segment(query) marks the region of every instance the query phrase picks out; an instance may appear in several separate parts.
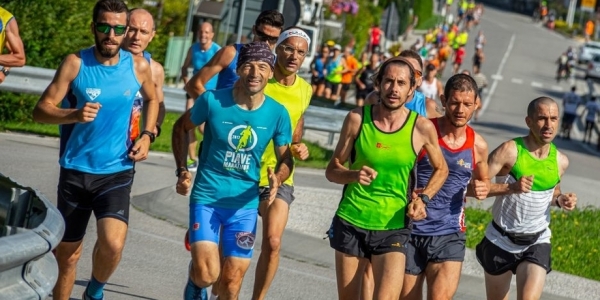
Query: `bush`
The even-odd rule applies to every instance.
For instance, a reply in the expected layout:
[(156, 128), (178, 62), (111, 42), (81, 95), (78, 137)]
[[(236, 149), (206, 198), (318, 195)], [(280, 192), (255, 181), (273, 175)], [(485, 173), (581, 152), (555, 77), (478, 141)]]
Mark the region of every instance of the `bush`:
[(419, 1), (414, 1), (413, 7), (414, 13), (418, 18), (418, 24), (419, 22), (418, 27), (421, 22), (423, 22), (427, 21), (431, 19), (433, 15), (433, 6), (434, 8), (433, 0), (417, 0)]
[(32, 121), (32, 112), (34, 107), (36, 103), (40, 96), (5, 92), (4, 91), (0, 93), (0, 119), (3, 122), (23, 122)]

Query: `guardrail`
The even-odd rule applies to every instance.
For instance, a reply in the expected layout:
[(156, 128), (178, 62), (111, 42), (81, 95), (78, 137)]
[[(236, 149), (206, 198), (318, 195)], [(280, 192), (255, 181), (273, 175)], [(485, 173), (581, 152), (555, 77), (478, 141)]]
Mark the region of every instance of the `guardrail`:
[(52, 203), (34, 189), (20, 185), (0, 173), (0, 300), (45, 299), (51, 293), (58, 276), (58, 266), (52, 251), (58, 244), (64, 234), (64, 222), (61, 215)]
[[(14, 92), (41, 95), (52, 79), (56, 70), (27, 66), (20, 68), (11, 68), (11, 73), (0, 86), (0, 90), (4, 90)], [(327, 132), (329, 133), (328, 144), (332, 146), (336, 133), (340, 133), (345, 116), (348, 112), (329, 108), (310, 106), (305, 115), (305, 121), (304, 128), (308, 129)], [(183, 113), (185, 109), (185, 92), (182, 88), (164, 87), (164, 102), (167, 111), (172, 112)]]

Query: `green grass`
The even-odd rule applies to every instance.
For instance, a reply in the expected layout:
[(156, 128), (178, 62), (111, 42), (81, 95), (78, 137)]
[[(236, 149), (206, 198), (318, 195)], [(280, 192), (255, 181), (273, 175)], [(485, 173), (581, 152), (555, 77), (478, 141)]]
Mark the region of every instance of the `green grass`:
[[(600, 269), (595, 266), (600, 253), (600, 227), (597, 226), (597, 222), (600, 218), (600, 210), (591, 208), (582, 208), (569, 212), (565, 212), (554, 208), (551, 212), (551, 218), (550, 227), (552, 231), (552, 266), (553, 270), (575, 275), (594, 280), (600, 280)], [(467, 248), (474, 248), (483, 238), (486, 227), (492, 219), (490, 211), (472, 208), (467, 208), (466, 213), (467, 235)]]
[(419, 21), (415, 29), (420, 30), (428, 29), (432, 29), (433, 28), (443, 20), (443, 16), (433, 14), (429, 19), (421, 21), (419, 19)]

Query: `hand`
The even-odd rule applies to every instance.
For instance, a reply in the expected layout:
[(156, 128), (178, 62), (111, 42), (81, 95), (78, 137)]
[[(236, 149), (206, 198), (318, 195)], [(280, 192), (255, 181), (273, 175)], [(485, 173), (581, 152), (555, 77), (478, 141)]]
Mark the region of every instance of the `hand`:
[(0, 84), (5, 81), (6, 76), (3, 72), (0, 72)]
[(561, 194), (558, 198), (557, 200), (560, 205), (561, 208), (565, 210), (570, 211), (574, 209), (576, 205), (577, 201), (577, 197), (575, 193), (567, 193), (565, 194)]
[(176, 185), (176, 192), (181, 195), (186, 196), (187, 196), (190, 190), (191, 184), (191, 173), (188, 171), (184, 171), (182, 172), (181, 172)]
[(370, 185), (370, 184), (377, 176), (377, 172), (373, 169), (367, 166), (364, 166), (358, 171), (357, 176), (357, 182), (362, 185)]
[(417, 221), (425, 219), (427, 215), (426, 211), (426, 207), (424, 203), (419, 196), (415, 197), (415, 193), (413, 193), (413, 197), (412, 201), (408, 204), (407, 215), (410, 218), (414, 221)]
[(145, 134), (142, 134), (140, 138), (136, 141), (134, 145), (130, 150), (129, 154), (128, 155), (129, 158), (136, 162), (141, 161), (146, 159), (149, 151), (150, 142), (150, 138)]
[(85, 123), (93, 121), (96, 117), (100, 108), (101, 108), (101, 104), (97, 102), (86, 102), (86, 103), (82, 108), (78, 110), (77, 114), (77, 118), (78, 122), (83, 123)]
[(309, 151), (307, 147), (304, 143), (297, 143), (291, 145), (291, 151), (294, 158), (299, 159), (303, 161), (307, 159), (309, 156)]
[(479, 200), (483, 200), (486, 199), (489, 192), (489, 186), (483, 181), (475, 179), (472, 179), (468, 187), (468, 189), (472, 189), (472, 194), (475, 198)]
[(361, 83), (357, 83), (359, 87), (359, 88), (364, 90), (366, 87), (366, 85)]
[(271, 167), (268, 167), (267, 170), (269, 182), (269, 189), (270, 187), (269, 194), (269, 206), (275, 199), (277, 194), (278, 188), (281, 184), (280, 180), (279, 179)]
[(535, 175), (531, 175), (527, 176), (522, 176), (519, 180), (515, 182), (510, 185), (510, 189), (515, 193), (526, 193), (530, 192), (533, 184), (534, 176)]

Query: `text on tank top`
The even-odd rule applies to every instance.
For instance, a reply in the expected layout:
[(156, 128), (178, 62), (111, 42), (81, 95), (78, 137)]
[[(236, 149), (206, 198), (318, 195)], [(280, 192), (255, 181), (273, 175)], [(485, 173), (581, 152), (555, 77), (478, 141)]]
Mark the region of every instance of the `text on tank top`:
[(369, 230), (385, 230), (406, 228), (409, 223), (409, 219), (406, 215), (406, 208), (414, 183), (414, 176), (413, 171), (417, 156), (412, 143), (412, 137), (418, 115), (410, 110), (403, 125), (394, 132), (383, 132), (374, 124), (372, 106), (364, 106), (362, 123), (351, 154), (350, 163), (350, 170), (358, 170), (365, 166), (369, 166), (378, 172), (378, 176), (367, 186), (354, 182), (344, 186), (343, 195), (336, 213), (342, 219), (358, 227)]
[[(143, 98), (140, 91), (138, 91), (135, 96), (133, 106), (130, 124), (130, 138), (132, 142), (135, 141), (140, 134), (141, 130), (140, 126), (141, 126), (140, 122), (143, 109)], [(147, 60), (150, 65), (151, 63), (151, 55), (148, 51), (143, 51), (143, 57)]]

